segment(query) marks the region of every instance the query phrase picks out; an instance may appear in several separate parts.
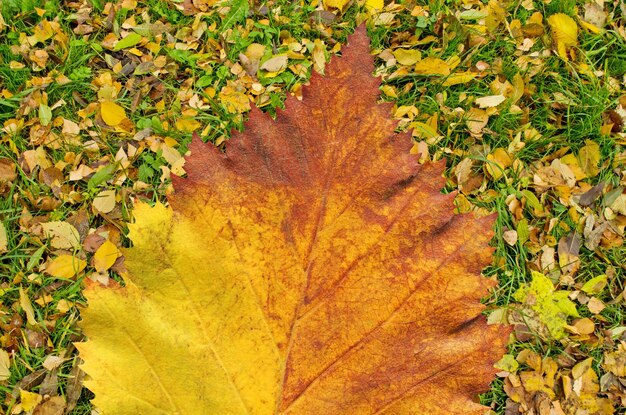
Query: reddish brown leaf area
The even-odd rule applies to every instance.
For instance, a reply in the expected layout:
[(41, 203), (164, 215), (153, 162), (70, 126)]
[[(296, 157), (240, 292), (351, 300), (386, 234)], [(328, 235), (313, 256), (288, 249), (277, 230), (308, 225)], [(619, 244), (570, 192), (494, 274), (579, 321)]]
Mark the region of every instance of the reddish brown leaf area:
[[(492, 365), (503, 354), (507, 332), (486, 325), (479, 300), (493, 283), (478, 274), (489, 262), (492, 219), (453, 214), (453, 195), (441, 195), (443, 163), (419, 165), (416, 157), (408, 154), (413, 142), (408, 134), (393, 134), (397, 123), (389, 118), (391, 103), (377, 104), (379, 79), (372, 77), (373, 60), (369, 53), (369, 41), (362, 26), (327, 69), (327, 78), (314, 73), (301, 103), (291, 96), (275, 120), (254, 108), (242, 133), (235, 133), (224, 153), (195, 139), (186, 166), (189, 178), (175, 180), (174, 209), (183, 212), (193, 209), (190, 198), (219, 205), (223, 210), (247, 210), (252, 218), (277, 229), (295, 258), (296, 275), (281, 270), (279, 257), (275, 269), (254, 282), (286, 363), (280, 408), (284, 413), (480, 413), (483, 409), (468, 401), (487, 388), (494, 372)], [(248, 229), (232, 229), (236, 240)], [(277, 190), (285, 199), (267, 197)], [(261, 241), (274, 235), (257, 235)], [(287, 209), (284, 215), (272, 214)]]
[[(372, 77), (373, 63), (365, 30), (362, 26), (327, 68), (327, 77), (314, 74), (301, 102), (290, 96), (276, 120), (254, 108), (243, 133), (236, 133), (223, 153), (195, 137), (185, 166), (189, 178), (175, 178), (175, 194), (170, 200), (173, 209), (140, 207), (131, 234), (135, 247), (125, 253), (130, 276), (125, 289), (91, 289), (86, 293), (90, 303), (82, 324), (91, 341), (79, 346), (98, 406), (114, 408), (116, 413), (173, 413), (322, 415), (355, 414), (481, 414), (487, 409), (475, 402), (478, 393), (488, 388), (509, 333), (496, 326), (487, 326), (480, 300), (494, 283), (479, 274), (490, 261), (493, 218), (453, 214), (453, 195), (441, 195), (443, 163), (420, 165), (409, 152), (412, 142), (409, 134), (393, 134), (397, 123), (389, 118), (391, 104), (377, 104), (379, 80)], [(207, 379), (188, 379), (197, 367), (204, 369)], [(114, 392), (120, 388), (137, 399), (115, 399)], [(124, 353), (109, 354), (110, 344), (124, 344)], [(112, 324), (112, 315), (145, 315), (132, 321), (119, 316)], [(115, 387), (105, 380), (115, 375)]]

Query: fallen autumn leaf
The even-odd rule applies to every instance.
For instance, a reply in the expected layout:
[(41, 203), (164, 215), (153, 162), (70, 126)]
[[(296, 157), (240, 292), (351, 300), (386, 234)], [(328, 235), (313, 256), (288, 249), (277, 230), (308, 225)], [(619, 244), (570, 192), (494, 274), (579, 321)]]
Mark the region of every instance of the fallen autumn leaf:
[(509, 335), (501, 326), (487, 326), (480, 299), (495, 282), (479, 275), (490, 260), (493, 216), (454, 215), (453, 194), (441, 194), (443, 163), (418, 164), (409, 134), (394, 134), (397, 123), (389, 118), (391, 104), (377, 104), (379, 80), (372, 77), (373, 62), (364, 28), (360, 27), (343, 50), (343, 57), (328, 64), (326, 79), (315, 73), (301, 103), (291, 96), (275, 120), (253, 107), (244, 133), (235, 133), (224, 153), (194, 137), (185, 166), (189, 178), (174, 178), (175, 194), (169, 199), (172, 206), (137, 204), (130, 234), (134, 247), (124, 252), (129, 273), (125, 287), (90, 284), (85, 293), (90, 306), (82, 312), (87, 343), (77, 343), (89, 379), (84, 384), (96, 394), (94, 403), (107, 414), (481, 414), (487, 409), (476, 402), (475, 395), (488, 387)]

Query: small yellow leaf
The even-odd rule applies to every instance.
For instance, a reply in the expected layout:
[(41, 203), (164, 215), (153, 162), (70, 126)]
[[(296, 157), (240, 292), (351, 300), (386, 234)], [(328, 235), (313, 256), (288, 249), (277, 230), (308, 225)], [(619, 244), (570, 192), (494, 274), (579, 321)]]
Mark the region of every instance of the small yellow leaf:
[(45, 270), (46, 273), (54, 277), (68, 279), (72, 278), (86, 267), (86, 261), (75, 257), (71, 255), (63, 254), (65, 255), (60, 255), (50, 262)]
[(421, 58), (421, 51), (414, 49), (397, 49), (393, 51), (394, 58), (395, 57), (397, 62), (402, 65), (408, 66), (416, 64)]
[(20, 399), (22, 410), (26, 412), (34, 410), (37, 405), (43, 400), (43, 397), (39, 394), (20, 389)]
[(474, 79), (477, 75), (477, 73), (469, 72), (461, 72), (455, 73), (447, 77), (445, 81), (443, 82), (442, 86), (451, 86), (459, 84), (463, 84), (468, 82)]
[(576, 334), (587, 335), (593, 333), (595, 329), (595, 326), (592, 320), (588, 318), (580, 318), (582, 319), (577, 319), (572, 326), (575, 328), (574, 333)]
[(115, 205), (115, 190), (104, 190), (99, 193), (95, 198), (93, 202), (93, 206), (98, 212), (103, 213), (109, 213), (114, 209)]
[(118, 248), (111, 242), (107, 240), (98, 248), (94, 255), (94, 266), (97, 272), (103, 272), (109, 269), (115, 262), (120, 255)]
[(58, 249), (80, 249), (80, 235), (74, 226), (67, 222), (59, 221), (53, 221), (51, 222), (42, 223), (42, 226), (44, 234), (47, 238), (51, 238), (51, 246)]
[(34, 310), (29, 298), (28, 297), (21, 286), (19, 288), (19, 294), (20, 298), (19, 300), (20, 306), (25, 313), (27, 317), (28, 324), (33, 325), (37, 324), (36, 318), (35, 320)]
[(341, 10), (342, 12), (346, 5), (350, 3), (350, 0), (323, 0), (323, 4), (325, 9), (336, 9)]
[(416, 74), (425, 75), (450, 75), (450, 70), (449, 66), (446, 62), (439, 58), (433, 57), (427, 57), (422, 60), (416, 63), (414, 70)]
[(602, 274), (591, 279), (585, 283), (582, 287), (582, 291), (588, 294), (592, 295), (600, 293), (605, 287), (607, 285), (608, 279), (606, 275)]
[(579, 317), (575, 304), (568, 298), (569, 291), (556, 291), (551, 280), (543, 274), (533, 271), (532, 274), (532, 281), (527, 284), (523, 284), (513, 296), (514, 299), (523, 304), (534, 312), (541, 323), (545, 325), (550, 335), (556, 339), (560, 339), (565, 337), (564, 329), (567, 323), (567, 317)]
[(421, 122), (417, 122), (412, 125), (414, 129), (413, 134), (416, 137), (424, 139), (428, 141), (429, 140), (436, 139), (439, 135), (438, 131), (433, 127), (425, 123)]
[(7, 380), (10, 376), (10, 369), (11, 363), (9, 354), (4, 350), (0, 348), (0, 382)]
[(557, 13), (552, 15), (547, 19), (551, 29), (553, 39), (557, 46), (558, 53), (562, 58), (567, 59), (567, 50), (573, 46), (577, 45), (578, 28), (576, 22), (568, 15), (561, 13)]
[(270, 72), (280, 72), (287, 68), (288, 62), (288, 57), (285, 55), (277, 55), (267, 60), (262, 64), (261, 63), (260, 69)]
[(495, 107), (502, 103), (506, 98), (504, 95), (500, 94), (498, 95), (493, 95), (481, 97), (476, 99), (475, 102), (482, 109), (490, 107)]
[(230, 83), (221, 89), (219, 96), (219, 99), (229, 113), (242, 113), (250, 110), (250, 101), (243, 88), (235, 83)]
[(493, 366), (497, 369), (512, 373), (515, 373), (519, 367), (519, 364), (513, 355), (509, 354), (506, 354)]
[(126, 117), (125, 110), (120, 106), (114, 102), (110, 101), (103, 101), (100, 106), (100, 113), (103, 120), (107, 125), (112, 126), (116, 126), (120, 124)]
[(598, 314), (606, 307), (602, 301), (596, 297), (590, 297), (589, 302), (588, 301), (587, 306), (590, 312), (597, 315)]
[(366, 0), (365, 7), (369, 10), (379, 10), (383, 8), (384, 6), (384, 1), (382, 0)]
[(198, 121), (192, 118), (188, 117), (184, 117), (177, 120), (175, 126), (176, 124), (176, 129), (182, 132), (189, 133), (193, 132), (198, 129), (201, 125)]
[(3, 223), (1, 221), (0, 224), (0, 253), (2, 253), (7, 252), (8, 248), (8, 240), (6, 230)]
[(253, 43), (249, 45), (248, 46), (244, 54), (251, 60), (256, 60), (256, 61), (260, 60), (263, 56), (265, 52), (265, 46), (261, 44), (257, 43)]
[(581, 180), (587, 177), (586, 173), (581, 169), (580, 164), (577, 158), (574, 154), (568, 154), (560, 158), (561, 164), (565, 164), (572, 172), (574, 175), (576, 181)]
[(500, 178), (503, 174), (505, 169), (511, 166), (513, 162), (511, 155), (503, 148), (496, 148), (486, 157), (489, 161), (485, 166), (487, 173), (496, 180)]
[(580, 164), (580, 166), (585, 173), (589, 177), (595, 177), (599, 172), (598, 165), (600, 161), (600, 149), (599, 145), (595, 142), (591, 140), (586, 140), (586, 145), (579, 150), (578, 157)]

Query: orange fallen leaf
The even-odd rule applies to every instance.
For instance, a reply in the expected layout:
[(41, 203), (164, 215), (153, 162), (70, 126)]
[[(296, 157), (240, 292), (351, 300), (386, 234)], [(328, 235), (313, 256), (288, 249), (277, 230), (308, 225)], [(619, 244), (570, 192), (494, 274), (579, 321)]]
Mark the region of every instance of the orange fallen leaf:
[(77, 343), (89, 379), (84, 382), (95, 394), (94, 404), (108, 414), (148, 413), (297, 415), (330, 414), (483, 414), (486, 408), (476, 402), (476, 394), (487, 389), (509, 335), (501, 326), (487, 326), (480, 299), (495, 282), (480, 276), (480, 270), (490, 262), (493, 216), (454, 215), (453, 194), (442, 194), (444, 163), (421, 163), (411, 153), (411, 135), (393, 133), (398, 124), (389, 117), (391, 104), (377, 104), (379, 80), (370, 76), (375, 68), (363, 26), (326, 68), (327, 79), (315, 72), (301, 102), (291, 96), (275, 120), (253, 107), (243, 133), (235, 133), (224, 153), (194, 137), (186, 163), (187, 179), (173, 178), (175, 190), (169, 206), (136, 204), (130, 235), (134, 247), (124, 252), (129, 273), (125, 286), (103, 287), (91, 282), (85, 293), (90, 305), (82, 314), (87, 343)]

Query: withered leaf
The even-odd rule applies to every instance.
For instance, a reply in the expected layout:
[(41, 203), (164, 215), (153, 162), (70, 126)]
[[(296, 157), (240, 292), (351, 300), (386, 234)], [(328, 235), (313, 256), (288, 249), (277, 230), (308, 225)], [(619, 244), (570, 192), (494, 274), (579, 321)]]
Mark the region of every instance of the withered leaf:
[(480, 276), (480, 269), (490, 262), (493, 216), (454, 215), (453, 194), (442, 195), (444, 163), (419, 165), (409, 134), (393, 134), (397, 124), (388, 117), (392, 104), (377, 104), (379, 80), (370, 76), (374, 68), (364, 27), (359, 28), (342, 51), (343, 57), (328, 64), (326, 79), (315, 72), (301, 102), (291, 96), (275, 120), (253, 107), (243, 133), (236, 133), (223, 153), (195, 137), (185, 167), (189, 178), (174, 178), (175, 193), (169, 200), (172, 207), (136, 205), (136, 223), (129, 228), (134, 247), (124, 252), (129, 272), (125, 287), (92, 285), (85, 291), (90, 305), (83, 313), (83, 327), (89, 341), (77, 344), (89, 378), (84, 384), (96, 394), (94, 403), (107, 414), (483, 414), (486, 409), (476, 402), (476, 394), (488, 388), (508, 336), (501, 326), (487, 326), (480, 299), (494, 283)]

